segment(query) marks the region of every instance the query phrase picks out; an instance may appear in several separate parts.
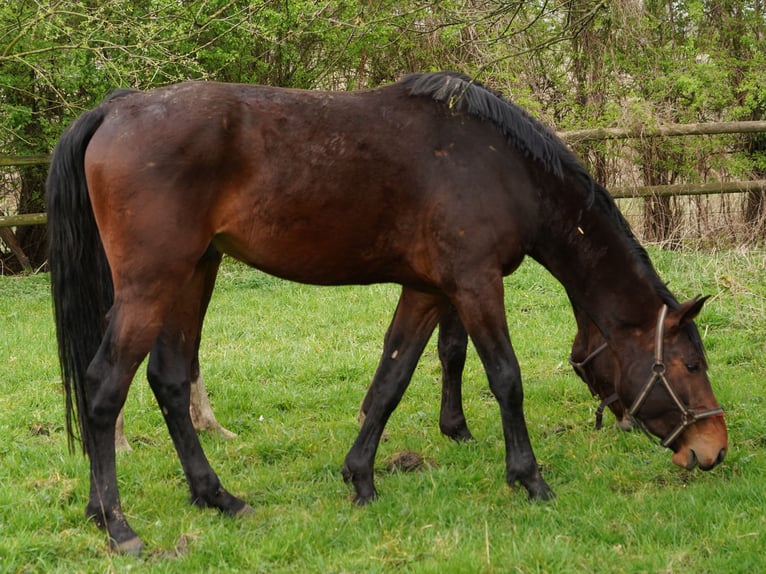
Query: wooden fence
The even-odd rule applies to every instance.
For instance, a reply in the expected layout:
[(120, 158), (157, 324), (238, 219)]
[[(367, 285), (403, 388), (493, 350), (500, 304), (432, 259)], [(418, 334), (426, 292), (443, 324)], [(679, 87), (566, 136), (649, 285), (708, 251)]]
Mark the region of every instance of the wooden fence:
[[(766, 121), (740, 121), (696, 124), (681, 124), (652, 127), (618, 128), (605, 128), (589, 129), (560, 132), (557, 135), (566, 142), (571, 144), (591, 141), (653, 137), (667, 137), (697, 135), (713, 135), (735, 133), (755, 133), (766, 132)], [(766, 179), (734, 182), (719, 182), (700, 184), (684, 184), (649, 186), (632, 186), (611, 188), (610, 191), (615, 198), (651, 197), (722, 194), (750, 192), (766, 192)], [(46, 213), (33, 213), (35, 214), (0, 215), (0, 228), (16, 227), (46, 223)], [(49, 156), (38, 155), (36, 156), (0, 156), (0, 168), (34, 165), (43, 165), (49, 162)]]

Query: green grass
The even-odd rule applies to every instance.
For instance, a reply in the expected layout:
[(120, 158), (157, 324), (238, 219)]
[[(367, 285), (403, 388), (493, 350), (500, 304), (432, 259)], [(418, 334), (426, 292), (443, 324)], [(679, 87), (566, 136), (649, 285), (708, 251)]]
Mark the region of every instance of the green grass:
[[(527, 261), (507, 282), (508, 320), (525, 381), (527, 419), (535, 452), (558, 499), (550, 503), (528, 503), (524, 492), (510, 490), (504, 483), (503, 447), (498, 410), (474, 352), (470, 352), (465, 378), (466, 414), (477, 441), (458, 445), (438, 434), (439, 368), (434, 344), (429, 345), (402, 404), (392, 417), (375, 466), (379, 500), (362, 509), (350, 504), (351, 490), (339, 477), (344, 457), (357, 432), (356, 413), (379, 357), (382, 339), (399, 293), (395, 286), (317, 288), (285, 283), (226, 261), (206, 322), (200, 362), (218, 419), (240, 436), (230, 441), (203, 434), (206, 451), (226, 487), (255, 507), (255, 515), (237, 521), (189, 505), (183, 474), (143, 374), (135, 381), (128, 401), (126, 431), (135, 451), (118, 456), (119, 478), (125, 513), (149, 549), (142, 559), (111, 555), (104, 534), (83, 518), (89, 481), (86, 458), (67, 453), (47, 277), (0, 278), (0, 572), (554, 572), (757, 572), (766, 569), (765, 412), (766, 252), (682, 253), (651, 251), (654, 262), (679, 298), (713, 294), (698, 321), (705, 340), (714, 390), (727, 411), (731, 450), (724, 464), (708, 473), (683, 471), (670, 463), (670, 454), (637, 433), (621, 433), (608, 424), (600, 431), (592, 430), (596, 403), (565, 361), (576, 328), (562, 288), (536, 264)], [(389, 471), (386, 459), (405, 448), (431, 459), (433, 466), (419, 473)]]

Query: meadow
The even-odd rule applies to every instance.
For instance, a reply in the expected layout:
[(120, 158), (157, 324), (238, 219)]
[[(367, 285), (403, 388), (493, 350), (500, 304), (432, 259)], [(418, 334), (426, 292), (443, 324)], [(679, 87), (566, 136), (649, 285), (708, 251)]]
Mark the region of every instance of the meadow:
[[(566, 362), (576, 327), (564, 291), (540, 266), (529, 260), (506, 281), (506, 305), (511, 335), (522, 367), (531, 440), (546, 479), (559, 497), (549, 503), (529, 503), (523, 490), (510, 490), (504, 481), (504, 450), (498, 410), (475, 353), (470, 348), (464, 387), (465, 412), (476, 440), (460, 445), (440, 435), (437, 423), (441, 382), (435, 342), (429, 344), (402, 403), (390, 421), (375, 463), (379, 500), (363, 508), (354, 506), (339, 471), (358, 430), (357, 412), (379, 357), (384, 333), (399, 295), (397, 286), (322, 288), (286, 283), (225, 259), (204, 329), (201, 364), (216, 416), (238, 436), (230, 440), (202, 433), (203, 445), (224, 486), (253, 505), (255, 514), (239, 520), (190, 506), (184, 476), (142, 370), (134, 381), (126, 408), (126, 433), (134, 451), (117, 455), (123, 510), (148, 547), (141, 559), (110, 554), (105, 535), (83, 517), (88, 488), (87, 458), (67, 450), (47, 274), (0, 278), (0, 572), (431, 572), (608, 573), (657, 572), (758, 572), (766, 569), (766, 251), (675, 252), (650, 249), (655, 265), (679, 298), (712, 294), (697, 322), (706, 345), (713, 387), (726, 412), (731, 447), (725, 462), (710, 472), (688, 472), (671, 465), (670, 454), (639, 432), (618, 431), (607, 413), (603, 430), (593, 429), (597, 403)], [(391, 469), (390, 458), (402, 450), (416, 451), (427, 463), (417, 472)]]

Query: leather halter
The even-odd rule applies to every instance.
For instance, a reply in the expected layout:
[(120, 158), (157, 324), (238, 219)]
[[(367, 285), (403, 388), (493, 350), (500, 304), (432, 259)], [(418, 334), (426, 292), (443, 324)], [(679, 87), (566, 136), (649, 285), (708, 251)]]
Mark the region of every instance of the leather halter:
[[(659, 382), (665, 389), (681, 413), (681, 420), (671, 433), (658, 444), (667, 448), (690, 426), (700, 420), (717, 416), (723, 416), (724, 410), (720, 407), (696, 411), (688, 407), (679, 397), (670, 384), (666, 376), (666, 367), (663, 360), (664, 356), (664, 341), (665, 321), (668, 310), (667, 305), (663, 305), (659, 312), (655, 336), (655, 360), (650, 377), (626, 413), (653, 440), (647, 428), (637, 416), (641, 408), (647, 399), (655, 384)], [(575, 370), (586, 383), (594, 396), (599, 396), (596, 387), (587, 376), (584, 367), (608, 346), (605, 342), (580, 362), (576, 362), (570, 355), (569, 362)], [(620, 399), (615, 392), (602, 401), (596, 412), (596, 429), (601, 429), (603, 413), (605, 407)]]
[[(571, 355), (568, 359), (569, 363), (587, 385), (593, 396), (598, 397), (600, 396), (596, 387), (589, 378), (585, 370), (585, 366), (595, 358), (599, 354), (608, 347), (608, 344), (605, 342), (587, 356), (584, 360), (579, 362), (575, 361)], [(607, 406), (620, 400), (616, 392), (613, 393), (601, 401), (596, 411), (596, 416), (595, 429), (598, 430), (602, 428), (603, 420), (603, 412)]]
[(667, 305), (663, 305), (659, 313), (655, 335), (655, 359), (651, 376), (628, 410), (628, 415), (639, 424), (646, 431), (645, 425), (640, 421), (637, 415), (656, 383), (660, 383), (665, 389), (675, 404), (681, 412), (681, 420), (674, 430), (659, 443), (667, 449), (689, 426), (702, 419), (718, 416), (723, 416), (724, 410), (719, 407), (697, 411), (688, 407), (679, 397), (670, 384), (666, 376), (666, 367), (663, 361), (664, 347), (663, 348), (664, 324), (668, 309)]

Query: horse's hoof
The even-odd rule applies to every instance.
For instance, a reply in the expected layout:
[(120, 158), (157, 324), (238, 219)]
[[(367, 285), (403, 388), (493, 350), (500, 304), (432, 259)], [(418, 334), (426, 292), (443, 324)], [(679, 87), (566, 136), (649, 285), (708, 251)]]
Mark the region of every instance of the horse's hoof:
[(244, 506), (238, 511), (233, 515), (238, 518), (241, 517), (246, 517), (254, 514), (255, 512), (254, 508), (248, 504), (244, 504)]
[(112, 539), (110, 543), (112, 550), (120, 554), (131, 556), (140, 557), (144, 549), (144, 544), (138, 536), (135, 536), (125, 541), (119, 542)]
[(377, 498), (377, 494), (373, 488), (372, 494), (361, 494), (357, 493), (352, 500), (354, 504), (361, 507), (365, 506), (373, 501)]
[(527, 486), (528, 493), (530, 501), (540, 501), (542, 502), (552, 500), (556, 498), (556, 496), (552, 489), (544, 481), (540, 481), (543, 483), (532, 486)]
[(233, 439), (239, 436), (235, 433), (221, 426), (216, 430), (216, 434), (221, 437), (225, 439)]
[(376, 498), (377, 494), (373, 482), (371, 475), (365, 480), (358, 474), (353, 472), (346, 463), (342, 471), (342, 474), (344, 482), (353, 485), (356, 493), (353, 499), (354, 504), (361, 506), (365, 505)]
[(124, 436), (124, 435), (115, 438), (115, 451), (122, 453), (129, 453), (133, 451), (132, 447)]
[(626, 416), (622, 419), (618, 421), (617, 425), (620, 430), (627, 432), (634, 430), (635, 426), (631, 418)]
[(475, 439), (471, 432), (466, 428), (458, 431), (451, 435), (449, 435), (451, 439), (457, 442), (470, 442), (475, 440)]
[(443, 435), (457, 442), (465, 442), (472, 441), (475, 439), (465, 423), (462, 424), (454, 425), (440, 424), (440, 430)]
[(199, 432), (206, 432), (214, 436), (223, 438), (224, 439), (232, 439), (237, 437), (237, 434), (227, 429), (215, 420), (211, 422), (203, 423), (199, 423), (198, 427), (195, 423), (195, 429)]
[(538, 471), (530, 476), (520, 476), (514, 473), (508, 473), (507, 478), (507, 482), (512, 490), (516, 490), (518, 483), (526, 489), (530, 501), (547, 501), (555, 498), (555, 494)]

